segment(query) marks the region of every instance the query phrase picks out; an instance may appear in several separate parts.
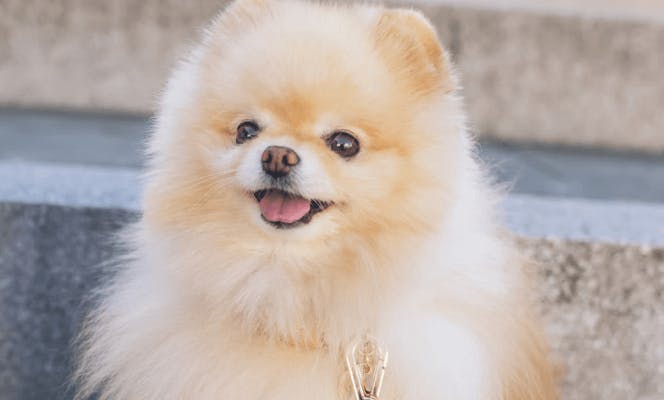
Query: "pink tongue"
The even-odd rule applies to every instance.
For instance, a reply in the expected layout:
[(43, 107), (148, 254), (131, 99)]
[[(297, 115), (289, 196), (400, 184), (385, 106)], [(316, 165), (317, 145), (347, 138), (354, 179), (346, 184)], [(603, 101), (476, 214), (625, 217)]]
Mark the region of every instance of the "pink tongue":
[(287, 196), (283, 192), (276, 190), (271, 190), (260, 200), (259, 204), (263, 217), (272, 222), (292, 223), (304, 217), (310, 210), (310, 202), (304, 198)]

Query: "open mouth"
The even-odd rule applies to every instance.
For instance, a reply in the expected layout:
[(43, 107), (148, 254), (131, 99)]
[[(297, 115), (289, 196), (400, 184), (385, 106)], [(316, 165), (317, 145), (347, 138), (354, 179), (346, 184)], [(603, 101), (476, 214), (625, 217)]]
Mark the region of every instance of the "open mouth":
[(333, 204), (333, 202), (307, 199), (289, 192), (277, 189), (265, 189), (254, 192), (253, 195), (258, 202), (263, 220), (276, 228), (282, 229), (295, 227), (300, 225), (309, 223), (315, 215), (323, 211)]

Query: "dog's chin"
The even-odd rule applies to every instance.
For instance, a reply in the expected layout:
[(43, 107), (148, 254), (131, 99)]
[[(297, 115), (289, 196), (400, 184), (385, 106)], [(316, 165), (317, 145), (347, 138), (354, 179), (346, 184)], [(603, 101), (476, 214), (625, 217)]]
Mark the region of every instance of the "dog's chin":
[(323, 212), (335, 204), (334, 202), (320, 199), (307, 199), (297, 194), (274, 188), (267, 188), (253, 192), (252, 194), (256, 201), (260, 211), (262, 220), (270, 226), (276, 229), (290, 229), (299, 227), (311, 223), (317, 215)]

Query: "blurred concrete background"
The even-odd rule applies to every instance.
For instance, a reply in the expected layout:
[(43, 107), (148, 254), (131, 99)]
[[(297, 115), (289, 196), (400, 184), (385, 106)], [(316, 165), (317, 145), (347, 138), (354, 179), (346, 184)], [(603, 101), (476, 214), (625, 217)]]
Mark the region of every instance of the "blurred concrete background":
[[(664, 400), (664, 95), (664, 2), (649, 0), (425, 0), (407, 3), (398, 0), (391, 3), (419, 7), (432, 19), (460, 71), (474, 132), (479, 138), (479, 155), (501, 185), (512, 188), (501, 208), (506, 225), (513, 231), (522, 251), (536, 261), (542, 307), (556, 357), (564, 369), (561, 385), (564, 400)], [(78, 329), (87, 296), (113, 269), (98, 266), (116, 251), (109, 239), (125, 222), (137, 218), (142, 145), (159, 92), (177, 57), (196, 39), (201, 28), (227, 2), (212, 0), (177, 1), (172, 0), (0, 0), (0, 400), (71, 399), (67, 381), (71, 359), (70, 343)]]
[[(602, 8), (591, 2), (575, 9), (569, 0), (559, 4), (550, 0), (531, 3), (516, 1), (491, 2), (492, 7), (482, 6), (482, 2), (474, 1), (468, 6), (458, 0), (450, 7), (439, 0), (418, 2), (438, 27), (441, 39), (447, 45), (464, 77), (465, 92), (472, 119), (480, 135), (504, 140), (631, 149), (659, 153), (664, 152), (664, 114), (659, 111), (664, 99), (664, 83), (660, 77), (664, 54), (664, 29), (658, 19), (634, 19), (639, 13), (630, 12), (631, 18), (615, 18), (620, 11), (635, 9), (629, 1), (616, 2), (593, 19), (592, 12)], [(217, 0), (199, 0), (185, 3), (173, 0), (116, 0), (112, 1), (68, 0), (3, 0), (0, 4), (0, 36), (3, 49), (0, 60), (0, 104), (28, 107), (36, 106), (145, 113), (153, 110), (156, 97), (175, 58), (197, 37), (197, 33), (224, 2)], [(660, 12), (663, 7), (643, 2), (640, 14)]]

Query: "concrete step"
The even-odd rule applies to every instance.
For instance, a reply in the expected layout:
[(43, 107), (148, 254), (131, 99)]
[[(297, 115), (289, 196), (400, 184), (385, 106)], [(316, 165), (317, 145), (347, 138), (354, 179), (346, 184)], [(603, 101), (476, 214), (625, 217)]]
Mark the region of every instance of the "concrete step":
[[(545, 197), (519, 193), (512, 193), (503, 200), (501, 210), (505, 225), (518, 236), (540, 238), (561, 238), (578, 241), (627, 244), (664, 247), (664, 203), (652, 203), (629, 201), (599, 200), (563, 197)], [(45, 204), (72, 207), (116, 208), (134, 211), (139, 211), (141, 182), (139, 170), (124, 168), (0, 160), (0, 201), (23, 204)]]
[[(659, 112), (664, 100), (664, 80), (660, 78), (664, 65), (664, 13), (661, 4), (649, 0), (602, 2), (595, 0), (582, 2), (543, 0), (536, 1), (514, 0), (423, 0), (415, 4), (429, 15), (452, 54), (463, 77), (465, 95), (475, 129), (484, 137), (507, 141), (573, 145), (664, 153), (664, 113)], [(178, 54), (197, 37), (197, 30), (218, 11), (225, 1), (127, 0), (58, 0), (45, 3), (39, 0), (4, 0), (0, 8), (0, 105), (127, 111), (146, 114), (153, 110), (156, 96)]]
[[(664, 204), (655, 204), (537, 197), (516, 194), (508, 197), (502, 205), (503, 216), (523, 252), (534, 260), (541, 303), (555, 355), (564, 368), (562, 388), (564, 400), (661, 399), (664, 395), (664, 285)], [(111, 237), (123, 224), (137, 218), (139, 182), (137, 169), (13, 161), (0, 161), (0, 343), (0, 392), (4, 400), (70, 399), (65, 382), (71, 367), (72, 352), (69, 345), (78, 330), (86, 306), (82, 301), (107, 277), (110, 270), (98, 267), (116, 251), (110, 244)]]

